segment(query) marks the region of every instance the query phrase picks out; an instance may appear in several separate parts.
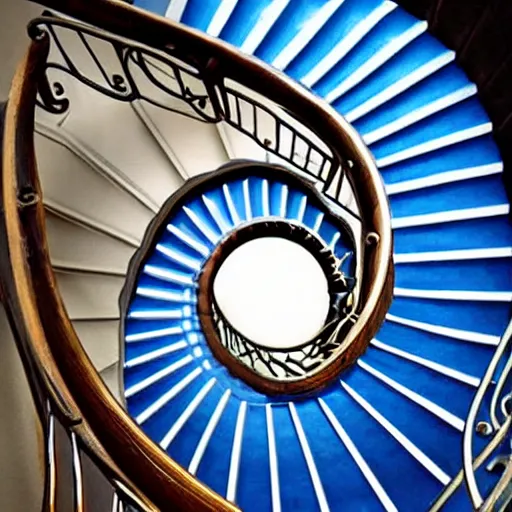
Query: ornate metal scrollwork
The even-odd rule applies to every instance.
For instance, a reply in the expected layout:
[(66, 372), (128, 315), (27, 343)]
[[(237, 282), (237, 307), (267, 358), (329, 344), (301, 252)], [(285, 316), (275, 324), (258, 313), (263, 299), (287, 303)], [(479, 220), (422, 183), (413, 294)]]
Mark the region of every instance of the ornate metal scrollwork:
[[(157, 50), (92, 27), (46, 13), (32, 21), (28, 28), (29, 35), (36, 40), (46, 37), (50, 39), (50, 54), (38, 85), (38, 105), (49, 113), (62, 115), (71, 107), (62, 80), (51, 77), (52, 71), (64, 73), (100, 93), (119, 101), (128, 102), (142, 100), (158, 107), (209, 123), (225, 122), (250, 138), (267, 152), (316, 181), (327, 197), (357, 220), (361, 220), (359, 214), (346, 206), (341, 198), (342, 184), (351, 168), (350, 161), (342, 162), (331, 152), (306, 136), (307, 127), (296, 119), (288, 123), (285, 113), (277, 104), (271, 108), (251, 95), (245, 94), (227, 82), (229, 77), (221, 75), (212, 59), (201, 62), (173, 48)], [(262, 130), (258, 119), (263, 116), (272, 121), (271, 136)], [(244, 114), (251, 111), (250, 119)]]
[[(510, 379), (512, 372), (512, 357), (510, 353), (512, 346), (512, 321), (504, 334), (482, 379), (472, 402), (465, 424), (462, 455), (463, 467), (441, 494), (431, 507), (430, 512), (439, 512), (455, 492), (464, 482), (466, 486), (473, 509), (482, 512), (488, 512), (492, 510), (508, 511), (512, 502), (512, 490), (510, 486), (510, 480), (512, 476), (512, 451), (510, 443), (512, 428), (512, 416), (510, 384)], [(476, 477), (476, 471), (494, 454), (495, 458), (488, 463), (487, 470), (492, 471), (499, 466), (505, 467), (502, 476), (494, 488), (488, 493), (484, 501)], [(473, 452), (473, 437), (475, 433), (489, 438), (488, 442), (479, 453), (475, 456)], [(486, 396), (494, 385), (488, 410), (484, 407)], [(476, 421), (479, 415), (487, 416), (491, 421)], [(498, 368), (501, 362), (503, 366), (500, 372)]]
[(327, 360), (342, 343), (339, 336), (341, 324), (335, 321), (325, 326), (315, 338), (297, 349), (281, 350), (272, 350), (262, 347), (245, 337), (233, 327), (221, 312), (215, 301), (212, 305), (213, 315), (219, 337), (225, 348), (234, 356), (255, 372), (263, 376), (280, 379), (305, 377), (319, 367), (323, 362)]
[[(356, 285), (356, 279), (346, 274), (341, 270), (341, 266), (352, 253), (348, 252), (339, 259), (317, 238), (302, 226), (275, 220), (267, 220), (248, 225), (233, 233), (232, 238), (236, 246), (230, 245), (230, 238), (224, 242), (225, 251), (221, 248), (222, 258), (214, 257), (216, 263), (206, 284), (209, 289), (205, 291), (211, 302), (211, 313), (218, 338), (223, 347), (242, 364), (246, 366), (255, 373), (265, 378), (272, 378), (284, 381), (291, 379), (305, 378), (321, 366), (342, 344), (347, 330), (356, 317), (353, 295)], [(272, 349), (263, 346), (245, 336), (231, 324), (219, 305), (213, 292), (212, 285), (216, 272), (222, 264), (223, 258), (241, 244), (263, 235), (267, 236), (277, 236), (297, 242), (313, 254), (322, 268), (328, 283), (330, 302), (329, 312), (323, 328), (311, 339), (294, 348)]]
[[(135, 43), (82, 24), (56, 17), (47, 12), (44, 16), (33, 20), (29, 26), (29, 34), (34, 40), (49, 36), (51, 43), (51, 55), (47, 62), (44, 77), (39, 85), (39, 106), (51, 113), (58, 114), (65, 112), (69, 107), (69, 101), (64, 98), (64, 88), (61, 82), (51, 81), (48, 75), (50, 70), (57, 70), (66, 73), (87, 86), (118, 101), (131, 102), (137, 100), (144, 100), (167, 110), (173, 111), (208, 122), (218, 122), (221, 118), (222, 114), (207, 85), (208, 80), (203, 74), (204, 70), (197, 69), (187, 57), (174, 55), (171, 50), (159, 52)], [(176, 105), (165, 101), (166, 96), (181, 101), (185, 108), (177, 109)], [(79, 51), (89, 62), (80, 66), (75, 54)], [(190, 83), (202, 89), (201, 93), (192, 91)], [(148, 89), (152, 89), (152, 94), (148, 94)], [(103, 51), (97, 52), (100, 45)]]

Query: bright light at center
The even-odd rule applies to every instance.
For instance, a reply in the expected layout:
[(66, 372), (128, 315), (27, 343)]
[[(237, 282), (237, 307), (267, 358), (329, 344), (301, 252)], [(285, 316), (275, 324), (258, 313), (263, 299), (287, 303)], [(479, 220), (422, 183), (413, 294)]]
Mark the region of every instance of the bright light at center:
[(312, 254), (297, 243), (282, 238), (267, 237), (253, 240), (241, 245), (229, 255), (221, 266), (214, 281), (213, 291), (218, 305), (231, 325), (247, 338), (260, 345), (270, 348), (290, 348), (300, 345), (313, 337), (323, 326), (328, 313), (329, 305), (328, 284), (324, 273), (319, 264)]

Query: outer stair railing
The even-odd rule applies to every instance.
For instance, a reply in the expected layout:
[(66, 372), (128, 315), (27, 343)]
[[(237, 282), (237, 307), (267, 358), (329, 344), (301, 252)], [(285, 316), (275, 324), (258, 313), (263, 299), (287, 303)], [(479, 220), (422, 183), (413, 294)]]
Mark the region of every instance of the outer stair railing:
[[(142, 510), (236, 510), (234, 506), (200, 483), (163, 453), (136, 425), (107, 389), (85, 352), (66, 314), (51, 267), (45, 233), (44, 210), (33, 145), (35, 103), (58, 114), (68, 107), (62, 90), (47, 80), (48, 56), (53, 27), (60, 26), (102, 38), (112, 44), (127, 67), (129, 58), (138, 62), (150, 80), (158, 82), (159, 65), (169, 65), (177, 78), (187, 73), (205, 86), (206, 95), (196, 94), (184, 85), (176, 92), (160, 86), (160, 93), (181, 97), (195, 112), (204, 117), (204, 95), (211, 101), (210, 123), (222, 119), (245, 132), (270, 152), (280, 157), (279, 144), (260, 137), (255, 126), (249, 134), (239, 115), (231, 116), (225, 106), (234, 100), (235, 112), (242, 102), (249, 102), (254, 109), (269, 110), (265, 105), (225, 85), (224, 80), (230, 80), (254, 91), (255, 97), (269, 98), (278, 108), (269, 114), (275, 121), (276, 133), (282, 125), (292, 130), (293, 142), (307, 137), (293, 128), (298, 123), (307, 133), (312, 132), (329, 151), (310, 144), (303, 159), (295, 160), (293, 152), (285, 161), (307, 174), (312, 174), (321, 182), (324, 193), (336, 203), (343, 179), (348, 179), (355, 193), (361, 217), (365, 259), (360, 312), (351, 334), (354, 338), (369, 341), (381, 322), (389, 302), (392, 286), (391, 236), (389, 209), (383, 186), (372, 158), (354, 130), (342, 119), (307, 91), (279, 73), (223, 44), (198, 33), (116, 1), (96, 0), (90, 2), (68, 1), (46, 1), (47, 6), (89, 24), (85, 27), (67, 19), (44, 16), (29, 26), (33, 41), (15, 76), (5, 115), (3, 143), (2, 185), (2, 255), (1, 259), (2, 296), (31, 385), (45, 434), (47, 467), (44, 510), (54, 510), (60, 499), (56, 462), (56, 424), (62, 425), (71, 444), (71, 470), (74, 492), (72, 500), (74, 510), (88, 509), (84, 489), (84, 458), (89, 457), (110, 483), (114, 497), (112, 506), (120, 508), (122, 502)], [(135, 81), (105, 74), (108, 85), (103, 92), (121, 101), (144, 97), (135, 87)], [(185, 61), (196, 65), (197, 74), (173, 60), (178, 48), (184, 48)], [(96, 86), (67, 61), (67, 71), (87, 85)], [(333, 364), (323, 377), (326, 381), (339, 370)], [(313, 153), (318, 157), (311, 168)]]

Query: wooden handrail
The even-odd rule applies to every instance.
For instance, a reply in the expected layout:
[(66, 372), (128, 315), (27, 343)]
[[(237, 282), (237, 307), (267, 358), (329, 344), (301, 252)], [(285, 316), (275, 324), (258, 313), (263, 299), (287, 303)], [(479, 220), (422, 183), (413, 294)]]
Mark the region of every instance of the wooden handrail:
[[(16, 286), (15, 292), (18, 305), (12, 313), (24, 319), (30, 340), (37, 340), (40, 352), (45, 354), (49, 365), (54, 364), (61, 378), (55, 381), (56, 389), (68, 389), (64, 402), (75, 405), (77, 414), (84, 418), (93, 434), (105, 449), (115, 466), (122, 469), (128, 480), (161, 510), (239, 510), (200, 483), (171, 459), (141, 431), (110, 393), (87, 356), (70, 322), (57, 288), (49, 257), (45, 233), (44, 212), (33, 147), (33, 115), (37, 66), (45, 57), (41, 47), (48, 44), (44, 39), (33, 43), (27, 57), (17, 73), (7, 112), (4, 163), (4, 198), (7, 236), (9, 240), (9, 257)], [(189, 29), (114, 0), (46, 0), (41, 3), (76, 18), (118, 35), (132, 39), (158, 49), (179, 45), (203, 59), (215, 59), (221, 73), (226, 69), (226, 75), (274, 101), (284, 109), (291, 112), (307, 126), (315, 127), (314, 131), (339, 157), (352, 160), (355, 170), (349, 178), (358, 194), (359, 206), (364, 215), (364, 231), (376, 233), (379, 242), (367, 248), (365, 281), (363, 287), (364, 306), (356, 323), (347, 338), (347, 344), (356, 339), (370, 339), (377, 330), (388, 306), (392, 289), (392, 241), (389, 209), (383, 185), (372, 157), (355, 131), (332, 109), (305, 89), (282, 74), (250, 57), (244, 56), (231, 46)], [(23, 227), (20, 220), (20, 204), (18, 194), (29, 191), (35, 201), (23, 208)], [(327, 379), (338, 373), (339, 367), (333, 364), (328, 367)]]
[[(363, 232), (377, 234), (378, 244), (366, 245), (364, 277), (361, 287), (361, 301), (364, 305), (344, 344), (364, 350), (363, 340), (371, 339), (380, 326), (391, 300), (393, 283), (392, 237), (389, 206), (383, 183), (371, 154), (355, 130), (332, 108), (312, 93), (282, 73), (254, 58), (243, 54), (234, 47), (198, 31), (116, 0), (32, 0), (121, 37), (127, 38), (160, 50), (182, 48), (190, 55), (202, 62), (202, 67), (208, 66), (217, 70), (220, 76), (226, 76), (270, 99), (286, 111), (290, 112), (307, 127), (314, 127), (313, 131), (333, 152), (340, 162), (351, 160), (354, 166), (347, 175), (356, 194), (360, 209), (363, 213)], [(323, 381), (331, 380), (344, 366), (333, 361), (325, 370)]]
[[(46, 391), (58, 390), (60, 401), (69, 411), (68, 427), (83, 423), (82, 416), (88, 423), (90, 430), (83, 424), (81, 429), (75, 429), (85, 443), (93, 443), (92, 433), (106, 449), (115, 466), (122, 468), (129, 481), (155, 504), (156, 509), (147, 502), (147, 510), (189, 510), (234, 511), (238, 509), (204, 486), (168, 457), (142, 432), (108, 390), (81, 346), (63, 305), (51, 266), (46, 238), (44, 207), (34, 154), (33, 132), (37, 77), (43, 67), (48, 51), (48, 39), (33, 43), (15, 75), (7, 108), (3, 148), (3, 175), (2, 184), (5, 230), (8, 243), (7, 260), (11, 267), (13, 290), (4, 294), (5, 303), (11, 314), (26, 331), (37, 363), (49, 380)], [(122, 479), (124, 475), (113, 468), (111, 478)], [(100, 446), (95, 445), (95, 454), (100, 457), (105, 455)]]

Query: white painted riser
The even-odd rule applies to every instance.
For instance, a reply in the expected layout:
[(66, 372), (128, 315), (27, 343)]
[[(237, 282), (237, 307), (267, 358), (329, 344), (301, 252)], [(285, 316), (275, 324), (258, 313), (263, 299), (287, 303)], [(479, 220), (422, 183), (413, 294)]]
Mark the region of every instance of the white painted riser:
[(233, 158), (248, 158), (264, 161), (268, 159), (264, 150), (231, 127), (207, 124), (139, 102), (132, 105), (110, 100), (81, 85), (75, 83), (65, 85), (71, 101), (71, 110), (62, 123), (44, 112), (38, 112), (37, 123), (36, 148), (45, 204), (47, 208), (47, 229), (52, 262), (57, 273), (57, 280), (67, 311), (88, 354), (115, 394), (119, 395), (116, 363), (119, 358), (119, 317), (118, 300), (129, 261), (144, 234), (145, 229), (163, 201), (182, 185), (187, 178), (216, 169)]

